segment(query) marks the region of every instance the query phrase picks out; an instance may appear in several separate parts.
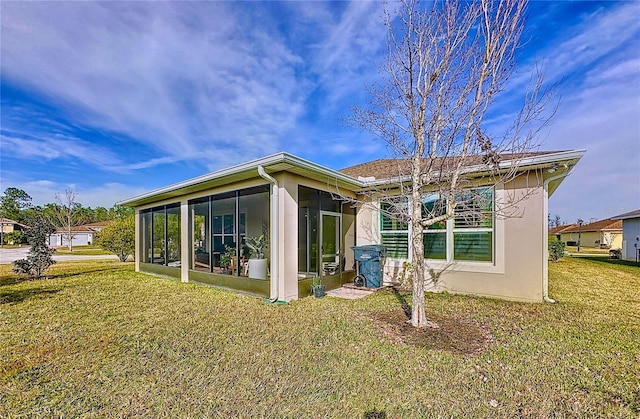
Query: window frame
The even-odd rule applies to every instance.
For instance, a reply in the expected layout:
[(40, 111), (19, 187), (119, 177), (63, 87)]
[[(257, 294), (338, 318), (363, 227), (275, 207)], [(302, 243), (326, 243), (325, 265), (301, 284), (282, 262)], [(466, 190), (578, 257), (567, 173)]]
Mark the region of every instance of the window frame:
[[(177, 249), (178, 258), (170, 261), (168, 256), (169, 244), (169, 214), (177, 216), (177, 235), (180, 239), (182, 232), (181, 218), (182, 216), (180, 209), (182, 204), (174, 202), (141, 210), (139, 214), (141, 224), (144, 231), (141, 235), (141, 259), (142, 263), (146, 263), (177, 268), (181, 266), (181, 241), (179, 240), (174, 245)], [(156, 220), (161, 213), (162, 217), (162, 229), (160, 237), (156, 237)], [(154, 253), (156, 242), (161, 243), (161, 257), (156, 257)], [(179, 211), (173, 212), (176, 208)]]
[[(488, 265), (497, 265), (496, 244), (497, 229), (495, 212), (496, 200), (496, 188), (488, 186), (478, 186), (464, 191), (464, 193), (478, 194), (478, 195), (490, 193), (489, 204), (489, 209), (485, 210), (488, 216), (485, 220), (485, 225), (482, 225), (483, 221), (478, 221), (478, 226), (465, 226), (458, 224), (460, 218), (455, 215), (437, 227), (431, 226), (423, 230), (423, 235), (444, 234), (445, 238), (444, 244), (445, 250), (444, 257), (437, 258), (424, 256), (424, 259), (434, 262), (451, 263), (468, 263)], [(481, 256), (475, 257), (456, 256), (456, 235), (472, 234), (476, 235), (485, 233), (489, 234), (488, 245), (489, 250), (487, 259)], [(395, 252), (394, 256), (387, 256), (391, 259), (412, 261), (412, 254), (409, 250), (411, 245), (411, 221), (406, 224), (406, 229), (386, 230), (384, 218), (390, 216), (385, 214), (383, 206), (389, 202), (379, 201), (378, 211), (379, 215), (379, 225), (380, 243), (385, 244), (385, 236), (398, 235), (406, 235), (406, 244), (407, 253), (406, 257), (400, 256)], [(423, 204), (425, 202), (424, 198), (431, 198), (439, 194), (431, 192), (423, 195)], [(444, 204), (439, 204), (440, 208), (444, 208)], [(395, 221), (401, 225), (402, 221)], [(435, 202), (431, 199), (430, 202)]]
[[(410, 224), (398, 220), (386, 215), (383, 206), (390, 206), (393, 204), (389, 202), (379, 202), (379, 221), (380, 243), (386, 246), (389, 242), (385, 243), (385, 237), (398, 236), (406, 236), (406, 256), (399, 255), (402, 249), (395, 248), (394, 251), (390, 251), (387, 247), (387, 257), (392, 259), (405, 260), (411, 258), (411, 252), (409, 252), (410, 244)], [(385, 229), (385, 222), (384, 218), (390, 218), (390, 222), (391, 224), (402, 228), (389, 229)], [(407, 204), (408, 206), (408, 199)]]
[[(267, 183), (246, 188), (206, 195), (189, 199), (187, 203), (189, 210), (189, 227), (191, 234), (189, 241), (189, 251), (192, 259), (189, 266), (189, 270), (210, 274), (248, 278), (244, 269), (242, 263), (248, 264), (248, 258), (244, 259), (247, 248), (245, 242), (249, 233), (250, 215), (255, 218), (257, 213), (264, 212), (260, 223), (252, 222), (254, 231), (250, 236), (259, 235), (255, 227), (259, 225), (260, 230), (264, 233), (265, 223), (270, 221), (271, 202), (270, 187)], [(206, 244), (204, 252), (208, 254), (208, 259), (198, 265), (195, 260), (197, 248), (194, 231), (196, 215), (194, 211), (196, 206), (206, 203), (206, 210), (196, 216), (205, 218), (205, 226), (204, 237)], [(219, 257), (225, 252), (227, 246), (233, 250), (236, 260), (235, 267), (228, 273), (217, 269), (221, 267)], [(253, 208), (245, 199), (261, 195), (258, 203)], [(215, 220), (218, 216), (220, 220), (220, 230), (214, 228)], [(219, 239), (223, 249), (216, 250), (216, 239)], [(225, 209), (220, 209), (223, 205), (227, 205)], [(266, 229), (270, 228), (268, 223)], [(271, 234), (269, 229), (267, 235)]]

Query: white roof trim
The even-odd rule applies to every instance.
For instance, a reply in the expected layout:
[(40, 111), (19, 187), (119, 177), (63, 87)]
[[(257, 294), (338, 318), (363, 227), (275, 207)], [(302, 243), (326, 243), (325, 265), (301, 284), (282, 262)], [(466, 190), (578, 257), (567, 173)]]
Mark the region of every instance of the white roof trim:
[(612, 217), (611, 218), (611, 219), (616, 220), (622, 220), (629, 219), (640, 218), (640, 213), (638, 213), (639, 210), (635, 210), (629, 212)]
[(200, 176), (147, 192), (137, 196), (117, 202), (117, 205), (131, 205), (157, 196), (174, 192), (178, 190), (187, 188), (223, 177), (255, 170), (256, 177), (258, 177), (257, 166), (263, 166), (267, 172), (269, 167), (278, 164), (287, 163), (305, 170), (336, 179), (359, 188), (363, 186), (362, 182), (349, 176), (344, 174), (290, 154), (282, 152), (276, 154), (246, 162)]
[[(117, 202), (117, 205), (135, 206), (153, 202), (154, 197), (161, 199), (161, 195), (169, 194), (223, 177), (255, 170), (258, 178), (257, 168), (262, 165), (268, 173), (270, 166), (287, 163), (315, 174), (332, 178), (358, 189), (402, 182), (406, 182), (410, 177), (406, 176), (387, 179), (373, 180), (366, 178), (356, 179), (337, 171), (301, 158), (285, 152), (282, 152), (236, 165), (164, 187), (127, 199)], [(527, 166), (544, 165), (570, 160), (578, 160), (584, 155), (585, 149), (545, 154), (531, 157), (501, 161), (499, 165), (499, 169), (509, 169), (514, 162), (518, 161), (518, 166), (525, 170)], [(466, 173), (480, 172), (490, 170), (488, 165), (477, 165), (465, 168)]]
[[(498, 166), (498, 170), (508, 169), (512, 167), (513, 163), (517, 161), (517, 166), (522, 170), (526, 170), (526, 168), (531, 166), (548, 165), (562, 161), (571, 160), (579, 160), (585, 154), (586, 150), (573, 150), (571, 151), (566, 151), (508, 160), (501, 161)], [(407, 175), (390, 178), (378, 179), (371, 181), (364, 181), (365, 187), (372, 187), (384, 185), (392, 185), (398, 183), (410, 181), (411, 177)], [(478, 173), (493, 170), (490, 166), (482, 164), (480, 165), (468, 166), (464, 168), (463, 173)]]

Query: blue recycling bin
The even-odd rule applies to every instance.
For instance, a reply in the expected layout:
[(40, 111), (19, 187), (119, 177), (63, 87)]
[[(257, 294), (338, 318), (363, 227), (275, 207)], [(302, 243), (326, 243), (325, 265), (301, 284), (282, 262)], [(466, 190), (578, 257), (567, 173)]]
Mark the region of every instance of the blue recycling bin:
[(363, 246), (352, 246), (354, 253), (354, 257), (358, 264), (358, 274), (364, 276), (365, 280), (364, 285), (370, 288), (379, 288), (383, 282), (383, 269), (384, 259), (386, 256), (386, 247), (383, 245), (367, 245)]

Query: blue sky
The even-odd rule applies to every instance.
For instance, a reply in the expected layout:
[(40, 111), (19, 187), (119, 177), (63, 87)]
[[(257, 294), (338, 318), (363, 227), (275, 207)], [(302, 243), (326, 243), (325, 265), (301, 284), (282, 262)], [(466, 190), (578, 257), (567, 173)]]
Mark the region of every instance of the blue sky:
[[(221, 168), (283, 150), (335, 169), (389, 155), (382, 141), (344, 123), (354, 105), (367, 103), (366, 89), (379, 78), (378, 65), (383, 59), (385, 40), (381, 2), (306, 2), (1, 2), (1, 188), (18, 187), (30, 193), (36, 205), (54, 201), (54, 195), (71, 186), (84, 206), (110, 206), (119, 200)], [(550, 212), (567, 221), (599, 219), (640, 208), (640, 2), (531, 2), (520, 62), (511, 82), (514, 94), (520, 91), (535, 65), (542, 66), (548, 83), (558, 83), (559, 108), (551, 126), (541, 134), (542, 150), (587, 149), (585, 157), (550, 199)], [(505, 116), (512, 112), (506, 100), (501, 111)]]

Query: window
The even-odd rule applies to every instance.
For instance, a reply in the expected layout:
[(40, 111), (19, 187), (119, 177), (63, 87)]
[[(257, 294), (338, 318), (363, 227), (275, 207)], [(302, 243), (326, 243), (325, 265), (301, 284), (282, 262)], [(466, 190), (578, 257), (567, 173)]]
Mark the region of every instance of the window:
[(140, 215), (141, 219), (141, 226), (143, 230), (142, 239), (142, 262), (177, 267), (181, 265), (180, 234), (180, 204), (172, 204), (158, 207), (143, 211)]
[(469, 261), (493, 261), (493, 191), (490, 187), (465, 191), (456, 198), (458, 204), (455, 209), (453, 236), (454, 240), (454, 259)]
[(152, 220), (153, 226), (152, 235), (153, 239), (152, 254), (152, 258), (151, 263), (160, 264), (164, 265), (165, 263), (166, 238), (165, 233), (166, 230), (165, 215), (164, 207), (162, 210), (157, 210), (152, 212)]
[(180, 266), (181, 254), (181, 250), (180, 243), (181, 245), (180, 222), (180, 206), (174, 206), (172, 207), (167, 207), (166, 212), (166, 264), (169, 266)]
[(408, 258), (408, 224), (400, 220), (400, 214), (405, 211), (407, 205), (406, 200), (398, 200), (394, 201), (386, 202), (381, 203), (380, 229), (381, 233), (381, 243), (387, 247), (387, 256), (391, 258), (399, 258), (404, 259)]
[(142, 238), (142, 256), (141, 261), (144, 263), (152, 263), (153, 246), (149, 245), (153, 242), (152, 238), (153, 236), (152, 231), (153, 233), (153, 214), (150, 210), (145, 212), (141, 212), (140, 216), (141, 218), (141, 225), (143, 232), (141, 236)]
[(204, 272), (237, 276), (249, 276), (248, 263), (250, 255), (250, 248), (244, 244), (246, 237), (257, 237), (263, 234), (268, 238), (269, 230), (269, 187), (265, 185), (258, 187), (234, 191), (227, 193), (208, 196), (189, 201), (190, 219), (192, 242), (191, 246), (192, 258), (191, 269)]
[(208, 233), (210, 230), (210, 206), (209, 197), (191, 201), (189, 205), (191, 217), (193, 248), (192, 269), (207, 272), (211, 272), (211, 241)]
[[(455, 196), (457, 203), (453, 219), (436, 223), (423, 230), (424, 250), (424, 257), (428, 259), (456, 261), (474, 261), (489, 262), (493, 261), (493, 241), (494, 237), (493, 206), (494, 194), (492, 188), (479, 188), (466, 191)], [(406, 211), (406, 201), (396, 201), (382, 202), (380, 208), (380, 221), (381, 241), (387, 248), (387, 256), (404, 259), (408, 258), (409, 235), (408, 224), (399, 220), (402, 212)], [(426, 218), (436, 217), (446, 213), (446, 200), (441, 198), (436, 192), (422, 196), (422, 215)]]
[[(424, 257), (428, 259), (446, 259), (447, 255), (446, 236), (447, 238), (446, 230), (447, 226), (446, 221), (440, 221), (430, 226), (423, 231), (424, 249)], [(424, 196), (422, 200), (422, 216), (426, 218), (433, 218), (445, 214), (446, 210), (446, 201), (440, 198), (439, 194), (432, 193)]]
[(298, 190), (298, 268), (300, 281), (318, 275), (332, 275), (341, 271), (345, 266), (349, 268), (354, 264), (346, 262), (350, 252), (344, 252), (345, 246), (354, 244), (353, 235), (346, 232), (354, 233), (353, 226), (355, 211), (328, 192), (299, 185)]

